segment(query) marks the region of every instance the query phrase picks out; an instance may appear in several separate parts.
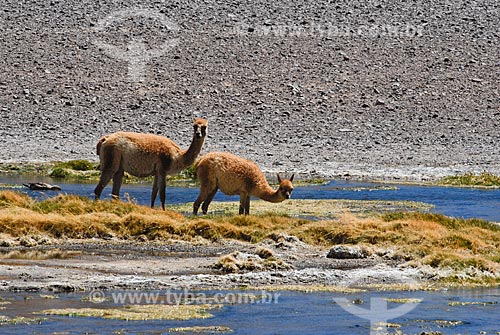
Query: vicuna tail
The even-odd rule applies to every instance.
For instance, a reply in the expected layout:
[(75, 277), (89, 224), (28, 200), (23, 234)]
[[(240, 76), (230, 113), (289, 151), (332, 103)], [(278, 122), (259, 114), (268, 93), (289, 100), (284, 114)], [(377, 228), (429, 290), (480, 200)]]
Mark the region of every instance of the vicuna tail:
[(108, 136), (104, 136), (100, 138), (96, 146), (96, 154), (99, 155), (100, 155), (100, 151), (103, 143), (106, 141), (107, 137)]

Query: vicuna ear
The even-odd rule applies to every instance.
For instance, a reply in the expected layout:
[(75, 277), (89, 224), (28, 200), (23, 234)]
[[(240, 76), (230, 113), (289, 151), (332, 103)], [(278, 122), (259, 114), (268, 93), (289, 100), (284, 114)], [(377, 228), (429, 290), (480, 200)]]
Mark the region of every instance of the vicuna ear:
[(281, 183), (282, 181), (281, 177), (280, 176), (278, 172), (277, 174), (278, 182)]
[(289, 180), (291, 181), (289, 182), (293, 182), (294, 176), (294, 174), (292, 174), (292, 175)]

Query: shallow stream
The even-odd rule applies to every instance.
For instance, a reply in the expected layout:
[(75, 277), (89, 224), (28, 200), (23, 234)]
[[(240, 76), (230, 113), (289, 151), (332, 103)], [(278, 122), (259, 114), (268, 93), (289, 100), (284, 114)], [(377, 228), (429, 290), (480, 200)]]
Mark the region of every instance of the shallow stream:
[[(335, 180), (323, 185), (305, 186), (297, 186), (292, 193), (292, 199), (338, 199), (361, 200), (386, 200), (390, 201), (405, 200), (428, 203), (434, 205), (433, 212), (445, 214), (450, 216), (468, 218), (479, 218), (490, 221), (500, 222), (500, 189), (486, 189), (428, 186), (401, 185), (340, 181)], [(122, 198), (129, 198), (137, 203), (146, 205), (150, 204), (151, 184), (132, 184), (122, 186), (121, 193)], [(167, 187), (167, 204), (180, 204), (194, 201), (198, 195), (198, 188), (178, 187)], [(95, 184), (58, 183), (62, 188), (63, 193), (87, 196), (92, 198)], [(16, 185), (20, 187), (23, 183), (37, 181), (42, 179), (31, 180), (1, 177), (0, 185)], [(36, 197), (49, 197), (59, 193), (52, 191), (41, 192), (29, 190), (25, 188), (18, 189)], [(229, 197), (218, 191), (213, 201), (238, 201), (238, 197)], [(103, 192), (103, 198), (110, 198), (111, 188), (109, 185)], [(47, 183), (55, 183), (49, 179)]]
[[(346, 294), (338, 293), (307, 293), (287, 291), (274, 292), (230, 291), (195, 291), (190, 293), (198, 298), (203, 296), (235, 299), (239, 295), (246, 297), (253, 294), (258, 299), (252, 302), (224, 304), (222, 308), (210, 312), (214, 317), (184, 321), (172, 320), (128, 321), (93, 317), (74, 317), (39, 314), (41, 310), (63, 308), (121, 308), (123, 304), (114, 302), (112, 298), (125, 292), (102, 292), (109, 299), (98, 304), (87, 300), (89, 293), (57, 294), (48, 297), (32, 293), (2, 293), (3, 301), (8, 302), (0, 313), (9, 317), (22, 316), (30, 318), (45, 318), (33, 324), (5, 324), (0, 327), (0, 333), (4, 335), (17, 334), (145, 334), (221, 334), (215, 330), (202, 332), (193, 330), (175, 331), (178, 327), (212, 327), (216, 326), (220, 329), (231, 329), (230, 334), (240, 335), (253, 334), (288, 335), (343, 334), (347, 335), (364, 334), (428, 334), (438, 332), (432, 334), (498, 334), (500, 327), (498, 319), (500, 312), (500, 289), (473, 289), (469, 290), (448, 290), (433, 292), (363, 292)], [(150, 296), (166, 297), (174, 293), (181, 297), (186, 293), (182, 291), (163, 292), (153, 291)], [(344, 310), (349, 306), (359, 308), (361, 312), (354, 315)], [(158, 309), (165, 302), (159, 300)]]

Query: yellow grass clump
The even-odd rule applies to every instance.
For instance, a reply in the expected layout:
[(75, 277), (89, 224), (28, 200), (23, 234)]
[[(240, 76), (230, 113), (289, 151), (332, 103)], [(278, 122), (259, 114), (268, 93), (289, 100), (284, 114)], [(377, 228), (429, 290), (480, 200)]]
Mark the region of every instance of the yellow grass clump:
[(327, 248), (337, 244), (359, 245), (375, 252), (379, 250), (393, 250), (395, 258), (412, 262), (417, 266), (426, 265), (437, 268), (472, 269), (494, 273), (500, 272), (500, 226), (483, 220), (452, 218), (437, 214), (417, 212), (389, 212), (384, 214), (358, 215), (344, 211), (335, 218), (315, 221), (269, 213), (249, 216), (227, 215), (196, 217), (188, 216), (169, 210), (165, 211), (118, 201), (94, 201), (84, 197), (61, 195), (44, 201), (36, 201), (12, 191), (0, 191), (0, 241), (6, 237), (44, 236), (51, 238), (85, 238), (159, 240), (174, 239), (193, 240), (201, 237), (209, 240), (232, 239), (257, 243), (276, 234), (285, 233), (299, 238), (302, 242)]
[(27, 207), (29, 206), (31, 202), (31, 198), (27, 195), (18, 192), (7, 190), (5, 190), (0, 192), (0, 208), (11, 207), (15, 206), (20, 207)]

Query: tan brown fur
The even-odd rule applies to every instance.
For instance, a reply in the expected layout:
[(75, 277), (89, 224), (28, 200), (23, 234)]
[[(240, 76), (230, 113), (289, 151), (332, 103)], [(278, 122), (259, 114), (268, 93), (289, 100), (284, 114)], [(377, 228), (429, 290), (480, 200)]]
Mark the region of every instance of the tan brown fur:
[(94, 191), (96, 199), (99, 199), (105, 186), (113, 179), (112, 197), (118, 198), (124, 172), (140, 177), (154, 176), (151, 203), (152, 208), (159, 190), (162, 209), (165, 209), (166, 176), (176, 174), (193, 164), (201, 149), (206, 135), (207, 120), (198, 118), (194, 121), (194, 134), (190, 147), (186, 150), (182, 150), (176, 143), (169, 139), (159, 135), (128, 132), (118, 132), (101, 137), (97, 143), (96, 150), (100, 158), (100, 164), (101, 174), (99, 182)]
[(97, 144), (96, 147), (96, 154), (99, 155), (100, 155), (100, 152), (102, 145), (107, 138), (106, 134), (105, 136), (103, 136), (99, 139)]
[(240, 195), (240, 214), (249, 214), (250, 196), (254, 196), (269, 202), (281, 202), (289, 198), (293, 188), (293, 176), (289, 179), (281, 179), (278, 174), (278, 180), (280, 184), (279, 188), (275, 190), (271, 188), (261, 170), (254, 162), (232, 154), (224, 152), (213, 152), (205, 155), (198, 160), (195, 165), (196, 171), (200, 184), (200, 193), (193, 206), (193, 213), (196, 215), (201, 204), (203, 201), (202, 210), (206, 215), (210, 203), (219, 188), (225, 195)]

